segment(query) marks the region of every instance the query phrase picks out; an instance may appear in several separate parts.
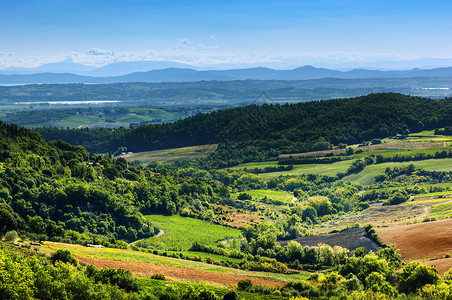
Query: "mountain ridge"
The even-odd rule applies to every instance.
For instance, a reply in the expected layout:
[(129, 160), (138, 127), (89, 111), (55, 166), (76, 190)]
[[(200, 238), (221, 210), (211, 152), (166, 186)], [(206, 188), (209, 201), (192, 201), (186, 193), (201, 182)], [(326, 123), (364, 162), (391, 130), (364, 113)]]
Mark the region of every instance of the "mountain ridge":
[(72, 73), (59, 73), (47, 72), (31, 74), (9, 74), (11, 75), (0, 74), (0, 84), (32, 84), (55, 83), (119, 83), (142, 82), (188, 82), (217, 80), (217, 81), (250, 80), (302, 80), (332, 78), (342, 79), (397, 78), (434, 77), (452, 77), (452, 67), (445, 67), (430, 69), (419, 69), (386, 71), (362, 69), (355, 69), (348, 71), (342, 71), (315, 67), (307, 65), (290, 70), (279, 70), (262, 67), (243, 69), (217, 70), (197, 70), (190, 68), (178, 68), (174, 67), (147, 71), (145, 72), (135, 72), (119, 76), (109, 76), (97, 77), (85, 75), (79, 75)]

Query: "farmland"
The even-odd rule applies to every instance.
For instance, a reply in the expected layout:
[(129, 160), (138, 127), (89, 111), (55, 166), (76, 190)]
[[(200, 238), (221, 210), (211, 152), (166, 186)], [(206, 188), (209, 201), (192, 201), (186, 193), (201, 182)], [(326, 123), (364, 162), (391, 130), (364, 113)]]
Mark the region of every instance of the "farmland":
[(306, 278), (306, 274), (301, 274), (298, 276), (289, 276), (281, 274), (277, 274), (258, 272), (251, 272), (218, 266), (202, 262), (198, 262), (144, 253), (137, 251), (105, 248), (99, 249), (75, 245), (49, 242), (41, 248), (40, 252), (48, 254), (55, 252), (58, 249), (70, 250), (79, 261), (101, 267), (108, 267), (129, 269), (137, 276), (149, 278), (152, 274), (159, 273), (166, 274), (172, 281), (205, 281), (217, 283), (223, 286), (234, 285), (239, 281), (245, 279), (250, 279), (256, 284), (279, 286), (288, 280), (294, 280)]
[[(115, 137), (117, 151), (103, 155), (90, 154), (85, 149), (60, 141), (46, 143), (35, 133), (10, 125), (1, 124), (5, 137), (13, 136), (10, 142), (3, 144), (2, 183), (0, 211), (8, 249), (0, 247), (0, 255), (12, 249), (25, 257), (34, 256), (51, 270), (61, 267), (56, 260), (79, 263), (79, 268), (70, 269), (93, 284), (104, 273), (140, 276), (142, 294), (145, 285), (154, 285), (152, 277), (164, 278), (184, 289), (199, 281), (218, 289), (234, 289), (275, 298), (306, 297), (347, 297), (357, 293), (364, 299), (373, 291), (372, 280), (378, 280), (378, 287), (385, 286), (387, 295), (423, 293), (421, 288), (404, 288), (402, 276), (414, 266), (409, 260), (418, 260), (425, 264), (414, 263), (418, 271), (438, 276), (435, 270), (427, 265), (436, 265), (445, 280), (435, 276), (431, 284), (447, 284), (450, 251), (447, 238), (452, 206), (452, 154), (448, 127), (441, 130), (441, 136), (423, 132), (398, 139), (386, 138), (336, 145), (323, 138), (301, 142), (259, 140), (242, 144), (233, 142), (148, 151), (115, 158), (116, 153), (126, 152), (127, 141), (136, 140), (135, 131), (152, 140), (163, 135), (169, 137), (163, 145), (178, 145), (186, 130), (182, 125), (196, 126), (181, 121), (168, 125), (149, 125), (140, 129), (81, 130), (92, 141), (95, 132), (106, 137)], [(223, 113), (211, 113), (204, 126), (216, 126), (214, 120)], [(294, 152), (294, 156), (277, 156), (289, 149), (318, 151)], [(429, 240), (435, 244), (435, 252), (429, 252)], [(127, 134), (127, 139), (120, 139), (117, 134)], [(261, 108), (267, 113), (274, 108), (270, 107)], [(121, 273), (122, 268), (128, 269), (132, 273)], [(225, 290), (218, 290), (216, 295), (223, 295)], [(395, 243), (395, 248), (382, 246)], [(225, 136), (232, 130), (225, 128)], [(233, 109), (231, 116), (239, 113)]]
[(195, 146), (179, 148), (162, 150), (158, 150), (146, 152), (135, 153), (122, 155), (120, 156), (128, 161), (135, 162), (141, 164), (146, 165), (151, 162), (156, 161), (162, 163), (172, 163), (176, 161), (196, 159), (205, 157), (216, 150), (217, 146), (218, 145), (215, 144), (211, 145), (207, 145)]
[(428, 260), (428, 264), (435, 265), (435, 261), (439, 259), (438, 271), (442, 274), (452, 267), (452, 260), (447, 260), (448, 264), (442, 259), (451, 251), (452, 223), (452, 219), (447, 219), (438, 221), (422, 223), (404, 226), (397, 226), (378, 229), (379, 234), (384, 242), (388, 244), (395, 244), (400, 251), (401, 255), (406, 261), (413, 260)]
[(239, 230), (213, 224), (205, 221), (177, 216), (146, 215), (146, 219), (153, 224), (158, 226), (165, 233), (158, 237), (152, 237), (143, 241), (145, 243), (155, 247), (170, 250), (177, 249), (188, 250), (193, 243), (196, 242), (208, 245), (213, 245), (220, 241), (229, 237), (235, 237), (241, 234)]

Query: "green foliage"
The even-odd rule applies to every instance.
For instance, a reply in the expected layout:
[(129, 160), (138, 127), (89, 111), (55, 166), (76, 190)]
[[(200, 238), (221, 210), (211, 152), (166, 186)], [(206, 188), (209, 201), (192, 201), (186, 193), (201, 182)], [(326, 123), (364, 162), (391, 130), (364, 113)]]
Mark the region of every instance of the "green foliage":
[[(131, 241), (152, 236), (160, 230), (146, 221), (141, 213), (179, 214), (183, 208), (190, 208), (190, 216), (216, 221), (209, 203), (219, 201), (219, 194), (224, 195), (225, 187), (213, 181), (178, 175), (162, 170), (156, 174), (145, 168), (128, 163), (123, 159), (113, 159), (107, 156), (92, 155), (80, 146), (74, 146), (62, 141), (46, 143), (35, 133), (19, 127), (0, 123), (0, 132), (3, 133), (0, 140), (0, 163), (6, 170), (0, 173), (1, 198), (5, 200), (0, 201), (0, 235), (12, 230), (25, 230), (39, 239), (52, 239), (60, 241), (65, 238), (65, 231), (71, 230), (96, 235), (108, 236), (108, 240), (122, 239)], [(200, 201), (205, 204), (196, 205)]]
[(156, 273), (152, 275), (151, 278), (151, 279), (160, 280), (166, 280), (166, 278), (164, 274), (158, 273)]
[(366, 279), (372, 272), (376, 272), (382, 274), (387, 278), (391, 275), (391, 269), (387, 261), (383, 259), (372, 253), (371, 253), (361, 257), (351, 257), (345, 264), (340, 266), (339, 271), (341, 275), (346, 276), (352, 274), (356, 275), (360, 281), (364, 283)]
[(77, 261), (69, 250), (62, 250), (60, 249), (51, 255), (50, 260), (54, 265), (55, 265), (57, 261), (60, 261), (64, 263), (68, 263), (73, 265), (77, 265)]
[(429, 266), (424, 265), (417, 262), (410, 262), (403, 267), (397, 274), (397, 278), (399, 282), (399, 291), (405, 293), (416, 293), (419, 289), (425, 285), (429, 284), (433, 284), (437, 283), (440, 279), (435, 267)]
[(240, 200), (252, 200), (252, 196), (250, 194), (246, 193), (241, 193), (236, 197)]
[(139, 290), (139, 286), (136, 279), (131, 276), (130, 270), (125, 270), (121, 268), (117, 269), (117, 270), (110, 268), (97, 269), (91, 265), (88, 265), (86, 269), (85, 268), (85, 273), (88, 278), (92, 278), (96, 283), (100, 283), (114, 285), (129, 292), (135, 292)]
[(7, 242), (15, 242), (19, 237), (16, 231), (12, 230), (13, 231), (9, 231), (4, 235), (3, 239)]
[(240, 280), (237, 284), (237, 289), (240, 290), (246, 291), (250, 289), (253, 285), (251, 281), (252, 280), (246, 279), (242, 280)]
[(231, 290), (232, 291), (228, 291), (223, 297), (223, 300), (240, 300), (240, 298), (235, 291)]

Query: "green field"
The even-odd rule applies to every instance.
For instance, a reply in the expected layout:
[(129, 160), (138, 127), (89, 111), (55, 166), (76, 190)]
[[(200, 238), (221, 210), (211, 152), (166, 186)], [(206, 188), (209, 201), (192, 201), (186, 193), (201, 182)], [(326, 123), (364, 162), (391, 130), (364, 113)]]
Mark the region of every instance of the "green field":
[[(251, 195), (253, 199), (251, 200), (257, 201), (259, 202), (262, 198), (266, 197), (271, 200), (282, 202), (288, 204), (290, 204), (294, 198), (292, 194), (288, 192), (283, 191), (265, 190), (249, 190), (251, 191), (246, 191), (247, 194)], [(234, 196), (238, 196), (239, 193), (238, 193)]]
[(240, 234), (240, 230), (219, 225), (216, 225), (209, 222), (177, 215), (170, 216), (156, 215), (149, 215), (145, 218), (150, 222), (164, 231), (164, 234), (158, 237), (152, 237), (145, 240), (143, 242), (149, 245), (159, 248), (170, 250), (188, 250), (194, 242), (207, 245), (214, 245), (218, 242), (229, 237), (235, 237)]
[(388, 167), (392, 168), (397, 167), (403, 167), (408, 165), (413, 164), (417, 167), (423, 168), (428, 171), (452, 171), (452, 158), (447, 158), (443, 159), (432, 159), (420, 161), (406, 162), (392, 162), (379, 164), (375, 164), (367, 166), (364, 170), (359, 173), (350, 175), (343, 178), (342, 180), (348, 180), (355, 181), (363, 185), (368, 185), (373, 183), (376, 176), (384, 173), (385, 169)]
[(436, 204), (432, 205), (431, 214), (436, 215), (441, 215), (443, 216), (452, 214), (452, 202), (445, 202), (447, 203)]
[(87, 105), (71, 106), (62, 107), (57, 107), (50, 109), (30, 109), (22, 111), (10, 111), (2, 112), (0, 117), (3, 122), (14, 123), (30, 128), (43, 127), (68, 127), (72, 128), (82, 126), (90, 127), (101, 126), (114, 127), (127, 126), (131, 123), (150, 122), (158, 123), (175, 121), (190, 115), (192, 111), (167, 111), (163, 109), (155, 108), (133, 107), (92, 107)]
[(373, 156), (381, 155), (386, 158), (390, 157), (394, 157), (395, 155), (402, 156), (414, 156), (422, 153), (428, 155), (433, 155), (438, 152), (446, 151), (448, 152), (452, 150), (450, 146), (435, 147), (429, 148), (419, 149), (415, 149), (415, 144), (413, 141), (413, 150), (387, 149), (380, 149), (367, 151), (353, 154), (346, 157), (353, 159), (363, 158), (368, 156), (375, 155)]
[(430, 136), (434, 136), (434, 134), (435, 130), (426, 130), (424, 131), (415, 133), (411, 133), (407, 135), (410, 137), (417, 137)]
[(134, 162), (138, 161), (140, 164), (145, 165), (152, 161), (157, 161), (163, 163), (172, 163), (176, 161), (201, 158), (205, 157), (216, 150), (217, 146), (216, 144), (212, 144), (208, 145), (194, 146), (189, 147), (177, 148), (144, 152), (129, 154), (120, 156), (129, 161)]
[[(272, 178), (280, 176), (310, 174), (331, 176), (335, 176), (339, 172), (345, 172), (350, 166), (354, 160), (344, 160), (346, 161), (341, 161), (330, 164), (314, 164), (294, 165), (293, 170), (289, 171), (275, 172), (265, 173), (259, 174), (263, 179), (268, 180)], [(259, 168), (264, 168), (270, 166), (277, 166), (277, 161), (272, 162), (250, 163), (245, 164), (241, 164), (237, 166), (230, 168), (234, 170), (248, 168), (246, 169)]]

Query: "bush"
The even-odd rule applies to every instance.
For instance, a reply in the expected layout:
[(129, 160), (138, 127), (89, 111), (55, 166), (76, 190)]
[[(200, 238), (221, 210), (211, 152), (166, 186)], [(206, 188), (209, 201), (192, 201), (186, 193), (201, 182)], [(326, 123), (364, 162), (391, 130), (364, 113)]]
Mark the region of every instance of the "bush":
[(253, 285), (251, 281), (252, 280), (247, 279), (245, 280), (240, 280), (237, 285), (237, 289), (240, 290), (244, 291), (248, 291)]
[(238, 199), (241, 200), (252, 200), (252, 196), (250, 194), (246, 193), (241, 193), (238, 195)]
[(232, 290), (228, 292), (223, 296), (223, 300), (240, 300), (240, 298), (235, 291)]
[(422, 286), (429, 284), (436, 284), (440, 279), (435, 267), (423, 265), (417, 262), (411, 262), (406, 264), (403, 269), (398, 272), (397, 277), (399, 284), (399, 288), (400, 292), (407, 293), (414, 293), (418, 291)]
[(14, 231), (8, 231), (4, 236), (4, 240), (7, 242), (14, 242), (18, 239), (18, 235), (16, 231), (12, 230)]
[(166, 280), (166, 278), (164, 274), (158, 273), (156, 273), (152, 275), (151, 278), (151, 279), (160, 280)]
[(53, 264), (54, 264), (58, 261), (60, 261), (64, 263), (68, 263), (73, 265), (77, 265), (77, 261), (69, 250), (62, 250), (60, 249), (51, 255), (50, 259)]

